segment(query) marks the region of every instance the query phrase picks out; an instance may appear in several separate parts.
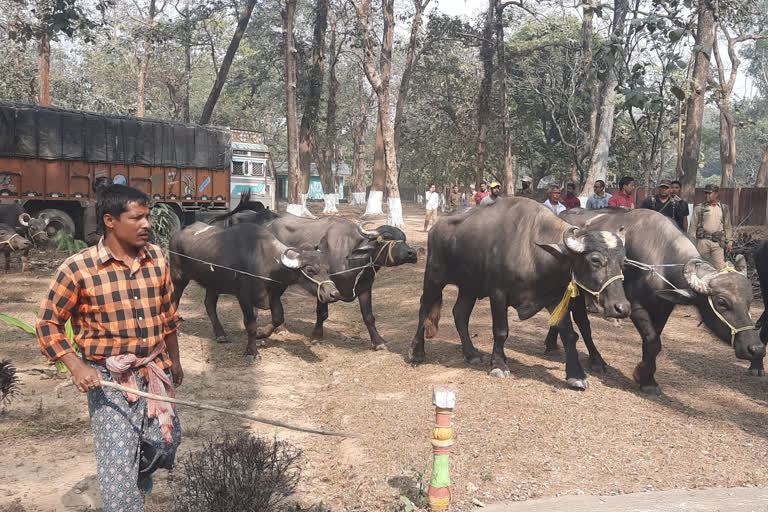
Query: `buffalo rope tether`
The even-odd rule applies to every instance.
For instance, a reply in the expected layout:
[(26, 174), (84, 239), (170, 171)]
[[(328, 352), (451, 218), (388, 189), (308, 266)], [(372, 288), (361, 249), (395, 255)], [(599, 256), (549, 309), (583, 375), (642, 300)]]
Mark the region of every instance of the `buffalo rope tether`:
[(596, 301), (599, 301), (600, 295), (610, 284), (617, 280), (624, 280), (624, 274), (619, 274), (608, 279), (601, 287), (598, 291), (591, 290), (576, 279), (572, 273), (571, 280), (566, 289), (562, 299), (553, 311), (550, 317), (548, 324), (552, 326), (558, 325), (565, 315), (568, 310), (571, 298), (576, 298), (579, 294), (579, 288), (588, 293), (594, 296)]

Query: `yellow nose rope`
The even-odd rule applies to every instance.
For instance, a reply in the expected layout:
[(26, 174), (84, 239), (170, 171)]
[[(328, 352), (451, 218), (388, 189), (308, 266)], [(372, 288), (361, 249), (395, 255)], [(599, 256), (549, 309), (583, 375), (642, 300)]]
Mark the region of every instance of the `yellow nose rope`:
[(6, 240), (2, 240), (4, 241), (0, 242), (0, 245), (7, 243), (11, 249), (12, 250), (14, 250), (12, 243), (11, 245), (11, 240), (15, 237), (20, 236), (17, 234), (13, 234), (11, 237)]
[(568, 311), (569, 305), (571, 298), (576, 298), (579, 294), (579, 288), (595, 297), (595, 300), (599, 302), (600, 294), (612, 283), (617, 280), (624, 280), (623, 274), (619, 274), (607, 280), (598, 291), (593, 291), (575, 279), (573, 275), (571, 280), (565, 291), (563, 297), (557, 307), (553, 310), (548, 323), (551, 327), (558, 325)]
[(320, 293), (322, 284), (329, 283), (335, 286), (335, 284), (330, 280), (319, 281), (311, 277), (302, 269), (301, 268), (301, 273), (309, 280), (316, 284), (317, 286), (317, 300), (320, 301)]
[(377, 241), (382, 244), (383, 244), (376, 256), (372, 261), (375, 263), (384, 251), (387, 250), (387, 257), (384, 262), (384, 265), (386, 265), (387, 261), (394, 263), (394, 259), (392, 257), (392, 248), (398, 243), (402, 242), (402, 240), (384, 240), (382, 236), (378, 236)]
[[(731, 331), (731, 336), (730, 343), (733, 347), (736, 334), (748, 330), (757, 329), (756, 325), (748, 325), (740, 328), (736, 328), (730, 323), (724, 317), (715, 307), (712, 300), (711, 294), (708, 298), (708, 302), (713, 312)], [(732, 272), (739, 272), (734, 268), (727, 263), (725, 268), (714, 276), (712, 278)]]

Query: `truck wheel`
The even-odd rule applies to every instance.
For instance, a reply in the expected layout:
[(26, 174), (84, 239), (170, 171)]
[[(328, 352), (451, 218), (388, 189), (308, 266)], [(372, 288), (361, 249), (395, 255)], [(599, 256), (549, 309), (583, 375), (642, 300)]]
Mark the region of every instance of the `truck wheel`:
[(49, 220), (49, 222), (46, 229), (49, 239), (53, 239), (58, 232), (63, 232), (74, 237), (76, 231), (75, 224), (69, 214), (61, 210), (55, 209), (46, 209), (39, 212), (36, 216), (45, 215)]

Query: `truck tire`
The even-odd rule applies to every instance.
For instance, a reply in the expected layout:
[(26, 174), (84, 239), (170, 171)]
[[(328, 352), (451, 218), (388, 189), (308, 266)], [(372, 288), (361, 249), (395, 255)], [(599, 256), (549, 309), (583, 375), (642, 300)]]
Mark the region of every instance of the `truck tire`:
[(49, 219), (49, 222), (46, 229), (49, 239), (53, 239), (58, 232), (63, 232), (74, 237), (76, 230), (75, 224), (70, 215), (62, 210), (56, 209), (46, 209), (38, 212), (37, 216), (44, 215)]

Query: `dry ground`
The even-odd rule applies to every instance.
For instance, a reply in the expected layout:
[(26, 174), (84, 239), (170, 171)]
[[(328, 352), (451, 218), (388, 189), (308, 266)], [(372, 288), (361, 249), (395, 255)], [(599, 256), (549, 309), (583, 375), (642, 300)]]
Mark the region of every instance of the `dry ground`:
[[(369, 339), (356, 304), (333, 304), (326, 325), (326, 344), (311, 347), (307, 341), (314, 321), (314, 298), (293, 289), (284, 296), (289, 334), (273, 337), (261, 351), (262, 361), (249, 366), (243, 356), (246, 339), (236, 301), (223, 296), (218, 310), (235, 343), (224, 346), (213, 343), (199, 288), (191, 285), (182, 302), (181, 348), (186, 377), (178, 395), (289, 422), (367, 434), (363, 440), (344, 440), (302, 434), (206, 412), (181, 410), (186, 439), (179, 454), (198, 448), (206, 436), (239, 429), (292, 441), (304, 451), (302, 480), (296, 499), (304, 506), (322, 502), (332, 510), (395, 511), (400, 494), (414, 496), (419, 475), (430, 469), (431, 385), (438, 383), (455, 384), (460, 392), (454, 421), (456, 436), (451, 466), (456, 511), (470, 510), (472, 497), (487, 502), (576, 494), (605, 494), (712, 486), (767, 486), (768, 432), (768, 379), (748, 377), (745, 363), (735, 360), (732, 349), (699, 326), (695, 310), (679, 306), (667, 326), (657, 377), (665, 395), (651, 399), (639, 393), (630, 376), (641, 355), (640, 338), (628, 320), (618, 325), (594, 318), (595, 340), (611, 367), (605, 376), (590, 375), (591, 389), (580, 393), (565, 387), (563, 354), (542, 355), (547, 320), (543, 313), (524, 323), (510, 310), (511, 336), (506, 345), (513, 377), (501, 381), (488, 377), (486, 368), (469, 367), (463, 362), (450, 311), (457, 292), (446, 288), (442, 327), (436, 339), (427, 342), (427, 364), (413, 369), (404, 359), (415, 328), (424, 262), (420, 263), (381, 271), (375, 285), (374, 308), (380, 333), (389, 341), (390, 352), (370, 352)], [(28, 510), (89, 510), (99, 505), (85, 397), (70, 387), (56, 397), (57, 380), (37, 349), (36, 342), (14, 328), (0, 324), (0, 357), (12, 359), (22, 372), (23, 394), (0, 413), (0, 509), (16, 504)], [(31, 322), (52, 273), (40, 266), (30, 277), (13, 274), (0, 277), (0, 311)], [(477, 346), (489, 353), (492, 345), (488, 301), (478, 302), (470, 325)], [(406, 208), (408, 242), (427, 246), (420, 209)], [(165, 509), (172, 496), (161, 478), (148, 501), (150, 510)], [(753, 317), (763, 312), (755, 303)], [(584, 366), (587, 352), (580, 346)]]

